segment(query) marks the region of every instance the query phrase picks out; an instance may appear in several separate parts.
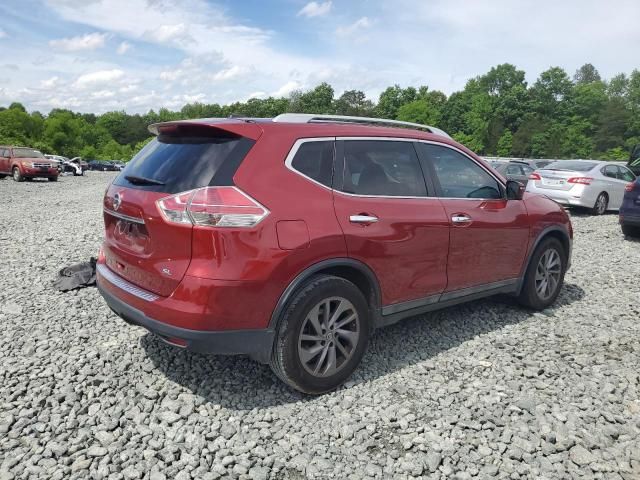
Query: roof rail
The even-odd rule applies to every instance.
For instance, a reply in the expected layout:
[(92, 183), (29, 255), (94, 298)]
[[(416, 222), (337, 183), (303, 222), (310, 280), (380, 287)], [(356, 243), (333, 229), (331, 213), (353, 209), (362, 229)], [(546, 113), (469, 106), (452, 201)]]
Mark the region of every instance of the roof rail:
[(301, 113), (284, 113), (273, 118), (273, 122), (300, 123), (337, 123), (371, 125), (385, 125), (393, 127), (409, 127), (415, 129), (425, 130), (431, 133), (449, 138), (451, 138), (447, 133), (440, 129), (430, 126), (416, 123), (385, 119), (365, 117), (334, 115), (307, 114)]

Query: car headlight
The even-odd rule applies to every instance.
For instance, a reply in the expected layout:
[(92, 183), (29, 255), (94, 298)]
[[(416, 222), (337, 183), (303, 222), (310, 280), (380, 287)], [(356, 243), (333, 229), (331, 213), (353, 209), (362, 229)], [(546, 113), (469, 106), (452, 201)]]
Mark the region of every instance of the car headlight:
[(25, 161), (21, 161), (21, 165), (28, 168), (33, 168), (33, 163), (31, 162)]

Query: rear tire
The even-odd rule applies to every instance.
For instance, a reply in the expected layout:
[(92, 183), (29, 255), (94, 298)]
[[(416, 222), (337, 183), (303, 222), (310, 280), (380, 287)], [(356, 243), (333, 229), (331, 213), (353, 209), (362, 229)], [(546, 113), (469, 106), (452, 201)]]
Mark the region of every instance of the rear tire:
[(622, 232), (624, 236), (635, 238), (640, 238), (640, 227), (636, 226), (626, 225), (622, 224), (621, 227)]
[(14, 167), (12, 171), (12, 177), (14, 181), (18, 182), (22, 182), (24, 179), (18, 167)]
[(524, 282), (518, 300), (522, 305), (535, 310), (543, 310), (552, 304), (557, 298), (562, 287), (567, 263), (567, 255), (561, 242), (555, 238), (548, 238), (541, 241), (531, 258), (525, 274)]
[(605, 192), (601, 192), (598, 196), (595, 203), (594, 207), (590, 210), (593, 215), (602, 215), (606, 212), (608, 205), (608, 196)]
[(284, 382), (293, 388), (307, 394), (321, 394), (335, 389), (347, 379), (358, 366), (367, 348), (371, 328), (370, 323), (369, 307), (362, 292), (352, 283), (340, 277), (321, 275), (314, 277), (295, 294), (280, 318), (270, 365), (275, 374)]
[(51, 182), (56, 182), (58, 181), (58, 177), (57, 176), (55, 177), (50, 177), (47, 179)]

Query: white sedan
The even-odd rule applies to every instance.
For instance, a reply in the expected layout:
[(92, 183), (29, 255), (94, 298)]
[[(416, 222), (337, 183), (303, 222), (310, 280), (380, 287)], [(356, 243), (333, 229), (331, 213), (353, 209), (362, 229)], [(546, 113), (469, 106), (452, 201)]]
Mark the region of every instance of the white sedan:
[(625, 166), (604, 161), (582, 160), (559, 160), (530, 174), (526, 190), (529, 192), (542, 194), (563, 205), (588, 208), (596, 215), (600, 215), (609, 210), (618, 210), (622, 203), (626, 185), (635, 180), (635, 175)]

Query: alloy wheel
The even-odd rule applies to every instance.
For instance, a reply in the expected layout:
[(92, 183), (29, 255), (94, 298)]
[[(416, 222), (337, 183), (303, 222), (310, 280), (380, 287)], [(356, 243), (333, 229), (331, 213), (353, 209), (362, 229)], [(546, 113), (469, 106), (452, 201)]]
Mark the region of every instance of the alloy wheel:
[(544, 252), (539, 261), (536, 269), (535, 282), (536, 293), (541, 300), (548, 300), (555, 292), (559, 285), (562, 268), (562, 261), (559, 253), (555, 248), (550, 248)]
[(605, 213), (606, 207), (606, 195), (602, 194), (598, 196), (596, 203), (596, 210), (599, 215), (601, 215)]
[(354, 305), (347, 299), (340, 297), (331, 297), (322, 300), (311, 309), (304, 320), (298, 341), (298, 355), (301, 363), (306, 371), (316, 377), (325, 377), (333, 375), (347, 364), (356, 351), (360, 335), (360, 320)]

